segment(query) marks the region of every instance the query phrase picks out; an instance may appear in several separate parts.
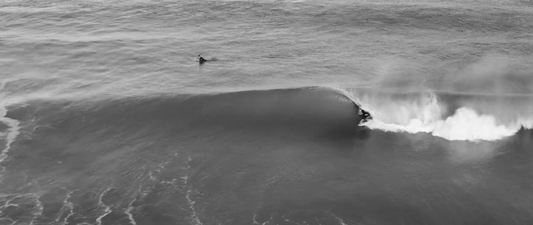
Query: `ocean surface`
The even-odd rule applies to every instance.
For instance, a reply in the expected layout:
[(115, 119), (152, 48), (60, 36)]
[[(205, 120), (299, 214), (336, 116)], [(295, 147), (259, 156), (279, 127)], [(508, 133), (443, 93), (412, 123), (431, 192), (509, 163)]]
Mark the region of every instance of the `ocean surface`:
[[(293, 1), (277, 0), (235, 1), (213, 0), (1, 0), (0, 8), (0, 225), (295, 225), (533, 225), (533, 2), (516, 0), (309, 0)], [(196, 59), (199, 54), (210, 61), (200, 65)], [(373, 117), (367, 120), (361, 116), (364, 109)]]

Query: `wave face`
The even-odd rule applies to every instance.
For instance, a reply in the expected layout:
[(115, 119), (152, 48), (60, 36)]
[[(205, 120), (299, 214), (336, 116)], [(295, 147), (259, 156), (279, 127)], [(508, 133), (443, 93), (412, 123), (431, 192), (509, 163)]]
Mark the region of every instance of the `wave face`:
[(370, 93), (358, 92), (354, 99), (373, 115), (373, 119), (365, 124), (368, 128), (393, 132), (426, 133), (449, 140), (470, 141), (493, 141), (514, 135), (521, 129), (533, 129), (533, 97), (529, 96), (513, 95), (504, 96), (463, 94), (425, 91), (426, 92), (396, 93)]
[[(494, 97), (438, 93), (372, 93), (357, 90), (350, 92), (320, 87), (187, 95), (166, 95), (110, 98), (104, 99), (34, 99), (7, 105), (2, 128), (5, 147), (2, 152), (0, 190), (0, 222), (10, 224), (192, 224), (234, 224), (238, 225), (261, 224), (393, 224), (399, 220), (411, 224), (459, 224), (463, 221), (482, 224), (502, 224), (518, 215), (530, 222), (533, 214), (518, 214), (506, 206), (530, 194), (531, 186), (524, 177), (531, 177), (531, 131), (509, 137), (509, 141), (480, 143), (448, 141), (425, 134), (394, 133), (371, 129), (382, 129), (432, 132), (434, 136), (467, 135), (462, 133), (445, 134), (429, 124), (456, 125), (459, 114), (470, 121), (476, 119), (484, 129), (498, 129), (491, 124), (510, 124), (516, 117), (497, 120), (496, 111), (488, 117)], [(360, 108), (349, 96), (357, 96), (362, 108), (369, 110), (374, 119), (361, 126)], [(528, 100), (516, 95), (502, 102), (515, 106)], [(508, 212), (491, 218), (494, 211)], [(530, 201), (526, 199), (520, 204), (529, 205)], [(498, 149), (506, 149), (503, 157)], [(496, 172), (487, 173), (488, 167)], [(475, 110), (465, 111), (467, 106)]]
[[(0, 221), (17, 224), (218, 224), (210, 213), (226, 207), (226, 202), (235, 202), (232, 185), (236, 180), (223, 167), (232, 170), (244, 165), (254, 170), (253, 157), (269, 159), (269, 150), (289, 146), (299, 149), (306, 145), (312, 146), (310, 140), (331, 140), (351, 138), (358, 135), (360, 118), (357, 105), (342, 94), (326, 88), (303, 88), (287, 90), (250, 91), (205, 95), (184, 95), (137, 97), (97, 100), (57, 100), (47, 99), (31, 100), (9, 105), (5, 111), (0, 110), (0, 121), (6, 124), (3, 135), (6, 146), (0, 156), (0, 164), (3, 168), (0, 193)], [(254, 217), (250, 214), (236, 223), (232, 214), (219, 219), (225, 224), (247, 224), (263, 220), (262, 216)], [(209, 189), (195, 185), (207, 179), (204, 175), (225, 178), (217, 182), (222, 187), (205, 186)], [(275, 161), (266, 160), (260, 163), (264, 167), (276, 166), (280, 167), (289, 166)], [(227, 163), (223, 160), (229, 155), (239, 154), (241, 159)], [(268, 185), (270, 177), (255, 181), (259, 192), (261, 185)], [(248, 202), (240, 207), (226, 210), (239, 210), (255, 206), (256, 202)], [(323, 222), (339, 220), (332, 214), (316, 211), (327, 216)], [(217, 204), (211, 201), (221, 198), (225, 199)], [(222, 197), (218, 196), (220, 191), (225, 191)], [(273, 222), (282, 218), (271, 218)], [(210, 168), (214, 161), (217, 166)], [(203, 171), (209, 174), (198, 175)]]

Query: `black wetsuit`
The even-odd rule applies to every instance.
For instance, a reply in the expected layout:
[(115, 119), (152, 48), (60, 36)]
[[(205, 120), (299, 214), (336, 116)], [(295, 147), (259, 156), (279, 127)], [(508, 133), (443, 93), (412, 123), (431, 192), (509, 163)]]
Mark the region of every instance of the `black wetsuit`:
[(361, 116), (361, 120), (365, 121), (365, 122), (373, 119), (372, 118), (372, 117), (369, 112), (366, 111), (362, 109), (360, 109), (359, 115)]
[(199, 63), (202, 64), (206, 62), (207, 60), (200, 56), (199, 56), (198, 60), (199, 58)]

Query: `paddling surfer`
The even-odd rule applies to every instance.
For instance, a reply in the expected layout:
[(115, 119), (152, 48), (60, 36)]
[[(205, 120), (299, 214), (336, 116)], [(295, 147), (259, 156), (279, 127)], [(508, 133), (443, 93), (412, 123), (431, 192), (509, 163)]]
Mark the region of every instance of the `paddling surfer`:
[(208, 60), (204, 59), (201, 55), (198, 55), (198, 60), (200, 64), (202, 64), (206, 62)]

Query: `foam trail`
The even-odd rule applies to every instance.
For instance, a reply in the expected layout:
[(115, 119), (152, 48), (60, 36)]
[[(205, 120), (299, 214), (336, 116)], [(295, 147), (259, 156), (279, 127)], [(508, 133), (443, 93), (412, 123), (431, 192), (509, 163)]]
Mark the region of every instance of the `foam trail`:
[[(0, 163), (2, 163), (8, 156), (8, 152), (9, 152), (11, 148), (11, 144), (15, 141), (20, 132), (20, 125), (19, 127), (20, 122), (16, 120), (6, 117), (7, 113), (6, 103), (2, 102), (1, 104), (0, 102), (0, 122), (4, 123), (5, 124), (9, 127), (5, 132), (1, 134), (5, 139), (6, 142), (5, 147), (0, 153)], [(1, 90), (5, 87), (5, 83), (0, 84), (0, 90)], [(6, 97), (0, 94), (0, 98), (3, 99)], [(2, 167), (1, 167), (3, 172), (6, 168)]]
[(99, 206), (104, 208), (104, 210), (103, 214), (99, 216), (96, 220), (97, 224), (101, 225), (102, 223), (102, 219), (106, 216), (112, 212), (111, 207), (105, 204), (104, 205), (103, 198), (112, 188), (107, 188), (109, 189), (104, 190), (99, 197), (98, 202), (98, 204)]
[(34, 225), (34, 222), (40, 217), (41, 217), (44, 211), (44, 207), (42, 201), (41, 203), (40, 198), (41, 196), (37, 193), (33, 195), (37, 208), (36, 213), (35, 211), (34, 216), (31, 222), (30, 221), (30, 225)]
[[(68, 224), (68, 220), (70, 217), (74, 215), (74, 206), (73, 202), (70, 201), (70, 197), (71, 198), (74, 191), (69, 191), (66, 196), (63, 202), (63, 205), (60, 210), (60, 214), (56, 220), (55, 219), (56, 224), (59, 224), (64, 225)], [(61, 223), (59, 223), (59, 219), (60, 219), (62, 214), (63, 214), (65, 209), (69, 208), (69, 212), (65, 217)]]
[[(194, 207), (195, 203), (196, 203), (191, 197), (193, 193), (193, 191), (191, 188), (187, 188), (185, 196), (190, 210), (191, 210), (191, 220), (192, 224), (199, 225), (203, 225), (203, 224), (200, 220)], [(181, 177), (182, 182), (185, 187), (189, 186), (188, 181), (190, 176), (186, 175)], [(192, 160), (191, 156), (188, 156), (186, 163), (186, 167), (183, 169), (190, 169), (190, 163)]]
[(129, 220), (132, 225), (137, 225), (136, 221), (135, 221), (132, 213), (130, 212), (135, 208), (131, 205), (136, 201), (136, 198), (134, 198), (129, 204), (127, 209), (124, 212), (128, 217)]

